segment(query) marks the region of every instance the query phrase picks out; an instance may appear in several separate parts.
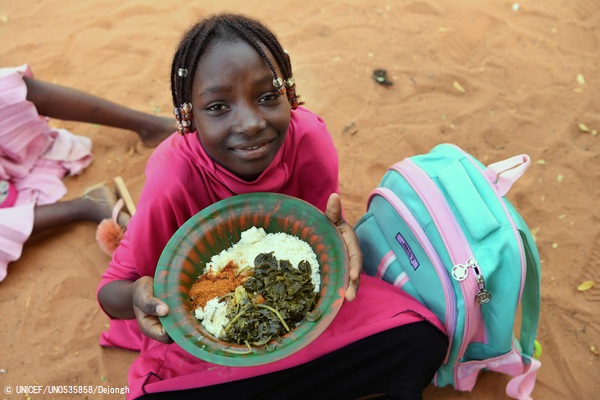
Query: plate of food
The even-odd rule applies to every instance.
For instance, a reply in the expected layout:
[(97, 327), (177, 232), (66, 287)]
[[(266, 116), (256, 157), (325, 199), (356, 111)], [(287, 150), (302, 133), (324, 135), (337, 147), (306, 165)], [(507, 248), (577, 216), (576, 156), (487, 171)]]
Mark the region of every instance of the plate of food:
[(159, 260), (154, 281), (155, 296), (169, 305), (169, 314), (159, 319), (170, 337), (187, 352), (205, 361), (227, 366), (253, 366), (277, 361), (299, 351), (318, 337), (334, 319), (343, 303), (348, 282), (348, 258), (343, 240), (336, 226), (318, 209), (305, 201), (281, 194), (265, 193), (253, 193), (231, 197), (216, 203), (199, 212), (179, 228), (165, 247)]

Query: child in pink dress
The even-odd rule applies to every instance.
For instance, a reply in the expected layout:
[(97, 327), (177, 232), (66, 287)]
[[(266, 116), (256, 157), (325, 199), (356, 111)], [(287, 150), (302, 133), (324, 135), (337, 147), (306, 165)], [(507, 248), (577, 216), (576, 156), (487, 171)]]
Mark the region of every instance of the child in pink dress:
[[(386, 396), (390, 398), (419, 399), (445, 356), (448, 344), (441, 324), (431, 312), (400, 290), (376, 278), (361, 275), (362, 255), (352, 227), (344, 221), (339, 193), (337, 152), (323, 119), (299, 105), (289, 57), (271, 31), (259, 22), (240, 15), (223, 14), (208, 18), (193, 26), (183, 37), (172, 64), (171, 83), (175, 112), (181, 135), (174, 135), (160, 144), (149, 160), (146, 169), (146, 181), (136, 212), (98, 288), (98, 301), (111, 318), (111, 329), (103, 335), (101, 343), (141, 351), (129, 371), (129, 398), (159, 399), (180, 398), (350, 399), (365, 396)], [(304, 199), (323, 211), (338, 228), (346, 244), (350, 261), (349, 282), (345, 301), (333, 322), (315, 341), (293, 355), (269, 364), (251, 367), (231, 367), (212, 364), (196, 358), (171, 341), (157, 317), (169, 313), (168, 305), (154, 296), (153, 285), (157, 262), (165, 245), (178, 228), (199, 211), (222, 199), (251, 192), (277, 192)]]
[[(0, 68), (0, 282), (6, 277), (8, 264), (20, 257), (24, 243), (33, 234), (71, 222), (87, 220), (99, 222), (106, 218), (110, 218), (117, 199), (115, 194), (106, 186), (96, 186), (81, 197), (70, 201), (58, 202), (66, 193), (66, 188), (61, 179), (66, 175), (80, 174), (92, 161), (92, 144), (89, 138), (49, 126), (46, 116), (67, 120), (96, 123), (116, 127), (135, 130), (146, 145), (154, 146), (174, 130), (174, 125), (169, 119), (139, 112), (79, 91), (34, 79), (30, 67), (24, 65), (17, 68)], [(124, 226), (129, 219), (123, 213), (118, 222)]]

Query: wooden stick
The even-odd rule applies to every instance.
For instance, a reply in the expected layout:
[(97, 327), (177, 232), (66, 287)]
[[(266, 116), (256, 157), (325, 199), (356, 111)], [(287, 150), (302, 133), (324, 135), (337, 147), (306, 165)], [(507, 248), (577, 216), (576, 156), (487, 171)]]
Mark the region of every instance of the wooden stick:
[(135, 204), (132, 198), (122, 177), (118, 176), (114, 178), (116, 190), (120, 198), (124, 200), (126, 208), (128, 209), (130, 215), (132, 216), (135, 214), (136, 208)]

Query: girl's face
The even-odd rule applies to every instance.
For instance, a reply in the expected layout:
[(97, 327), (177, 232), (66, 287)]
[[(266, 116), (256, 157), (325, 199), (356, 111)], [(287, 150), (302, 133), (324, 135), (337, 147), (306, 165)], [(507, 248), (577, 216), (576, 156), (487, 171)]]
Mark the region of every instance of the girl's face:
[[(212, 44), (200, 58), (195, 75), (192, 88), (193, 120), (200, 142), (207, 153), (214, 161), (246, 181), (255, 180), (272, 162), (285, 140), (290, 120), (290, 105), (285, 94), (279, 95), (273, 85), (273, 73), (255, 49), (241, 39), (237, 41), (221, 41)], [(271, 54), (264, 46), (263, 49), (276, 69), (279, 76), (283, 76)]]

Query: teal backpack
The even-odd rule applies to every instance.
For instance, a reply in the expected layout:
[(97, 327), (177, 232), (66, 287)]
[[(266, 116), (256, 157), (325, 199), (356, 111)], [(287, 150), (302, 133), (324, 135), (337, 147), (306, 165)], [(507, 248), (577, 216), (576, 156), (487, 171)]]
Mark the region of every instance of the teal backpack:
[[(355, 228), (364, 257), (363, 272), (382, 279), (407, 292), (435, 313), (446, 329), (450, 343), (446, 358), (434, 377), (433, 384), (440, 387), (451, 385), (457, 390), (472, 391), (480, 370), (490, 370), (512, 376), (506, 388), (507, 395), (519, 399), (529, 399), (535, 384), (536, 372), (542, 364), (533, 356), (542, 350), (535, 340), (540, 310), (540, 284), (541, 272), (539, 256), (533, 237), (525, 222), (505, 196), (513, 184), (530, 165), (529, 156), (521, 155), (485, 166), (458, 147), (450, 144), (440, 144), (427, 154), (407, 158), (391, 166), (369, 198), (367, 212), (358, 222)], [(519, 340), (514, 335), (518, 307), (521, 311)]]

